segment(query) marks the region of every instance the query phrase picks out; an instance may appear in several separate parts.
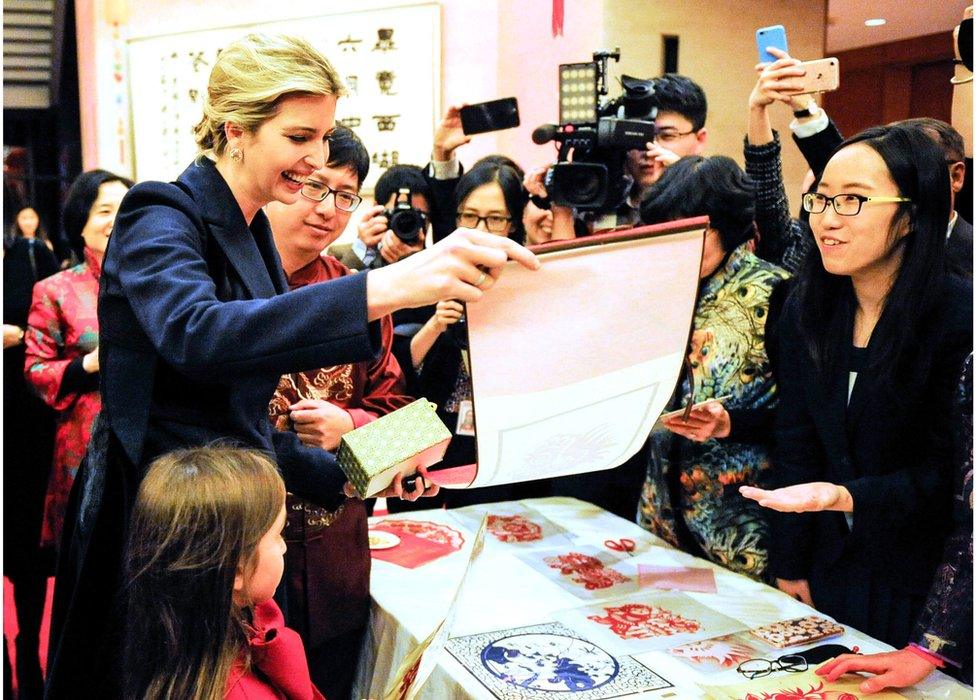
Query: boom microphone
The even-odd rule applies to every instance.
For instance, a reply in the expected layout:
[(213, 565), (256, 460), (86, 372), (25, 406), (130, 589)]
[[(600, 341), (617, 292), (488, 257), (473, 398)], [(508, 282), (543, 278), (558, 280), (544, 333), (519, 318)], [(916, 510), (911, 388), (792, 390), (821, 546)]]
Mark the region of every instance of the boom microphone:
[(553, 140), (560, 129), (555, 124), (543, 124), (535, 129), (532, 133), (531, 138), (534, 143), (540, 145), (547, 143)]

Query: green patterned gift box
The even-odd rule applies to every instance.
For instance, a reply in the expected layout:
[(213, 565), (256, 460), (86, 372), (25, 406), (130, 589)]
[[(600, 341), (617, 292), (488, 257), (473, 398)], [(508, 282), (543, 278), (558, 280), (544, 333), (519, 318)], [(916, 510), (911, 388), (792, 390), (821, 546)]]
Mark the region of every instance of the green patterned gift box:
[(337, 455), (338, 463), (361, 497), (370, 497), (388, 487), (398, 473), (408, 476), (414, 474), (419, 467), (427, 467), (441, 461), (452, 435), (436, 413), (436, 405), (425, 399), (420, 399), (342, 436)]

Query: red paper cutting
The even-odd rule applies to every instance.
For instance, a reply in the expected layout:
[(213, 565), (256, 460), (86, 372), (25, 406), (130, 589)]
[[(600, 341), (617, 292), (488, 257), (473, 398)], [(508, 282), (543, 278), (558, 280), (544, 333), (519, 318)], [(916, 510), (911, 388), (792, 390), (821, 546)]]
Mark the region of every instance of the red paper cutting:
[(407, 568), (412, 569), (453, 553), (458, 550), (448, 544), (436, 542), (409, 534), (385, 528), (383, 525), (377, 525), (372, 528), (395, 533), (401, 540), (400, 544), (389, 549), (379, 550), (374, 550), (370, 553), (373, 559), (385, 561)]
[(372, 558), (389, 562), (407, 568), (415, 568), (460, 550), (464, 543), (464, 537), (460, 532), (446, 525), (427, 521), (399, 520), (390, 519), (378, 522), (372, 525), (372, 529), (386, 531), (396, 535), (401, 539), (400, 544), (392, 548), (372, 551)]
[(587, 618), (600, 624), (609, 626), (611, 631), (622, 639), (645, 639), (682, 633), (698, 632), (701, 626), (698, 621), (684, 617), (665, 608), (651, 605), (632, 603), (614, 607), (604, 607), (607, 616), (592, 615)]
[(488, 514), (487, 530), (500, 541), (508, 543), (537, 541), (542, 539), (542, 527), (521, 515), (494, 515)]
[(550, 568), (558, 569), (561, 574), (571, 576), (571, 580), (582, 585), (588, 590), (608, 588), (616, 584), (628, 582), (632, 579), (617, 571), (606, 567), (604, 563), (596, 557), (576, 552), (570, 552), (565, 555), (547, 557), (543, 560)]

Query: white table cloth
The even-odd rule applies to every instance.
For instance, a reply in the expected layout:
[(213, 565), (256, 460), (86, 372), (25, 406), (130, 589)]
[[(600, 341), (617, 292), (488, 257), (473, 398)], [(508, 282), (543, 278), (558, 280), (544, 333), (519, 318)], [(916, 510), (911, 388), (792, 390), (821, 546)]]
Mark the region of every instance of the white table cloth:
[[(400, 662), (419, 640), (424, 640), (445, 615), (468, 560), (473, 533), (448, 510), (428, 510), (374, 518), (370, 522), (401, 518), (442, 523), (464, 532), (466, 540), (464, 549), (412, 570), (374, 559), (371, 586), (373, 601), (370, 630), (360, 661), (355, 698), (381, 698)], [(588, 503), (569, 498), (545, 498), (522, 502), (574, 535), (577, 543), (603, 548), (607, 539), (629, 538), (638, 545), (634, 562), (670, 566), (710, 567), (715, 573), (718, 594), (686, 592), (690, 597), (752, 627), (810, 614), (814, 610), (773, 588), (677, 550), (636, 525)], [(587, 604), (515, 558), (517, 548), (487, 536), (486, 547), (466, 585), (451, 635), (455, 637), (550, 622), (555, 612)], [(662, 650), (634, 656), (637, 660), (672, 683), (675, 687), (629, 697), (668, 698), (707, 698), (697, 682), (732, 684), (746, 680), (733, 670), (717, 675), (704, 675)], [(444, 649), (436, 668), (420, 693), (420, 697), (441, 700), (452, 698), (482, 698), (490, 700), (495, 696)], [(971, 689), (938, 672), (913, 689), (898, 691), (910, 698), (973, 698)], [(891, 650), (888, 646), (846, 626), (847, 631), (843, 636), (795, 649), (799, 650), (827, 642), (859, 647), (863, 654)]]

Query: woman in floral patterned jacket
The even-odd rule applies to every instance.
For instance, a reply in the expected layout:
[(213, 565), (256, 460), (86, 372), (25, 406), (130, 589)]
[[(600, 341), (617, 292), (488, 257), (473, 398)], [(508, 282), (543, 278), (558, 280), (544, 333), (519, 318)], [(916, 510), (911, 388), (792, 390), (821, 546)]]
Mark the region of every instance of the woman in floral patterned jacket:
[(646, 224), (708, 214), (710, 221), (705, 238), (698, 299), (686, 372), (669, 407), (682, 407), (689, 396), (693, 404), (727, 396), (723, 404), (713, 401), (683, 417), (666, 421), (667, 431), (653, 432), (648, 443), (648, 472), (640, 498), (639, 524), (677, 546), (744, 574), (760, 578), (766, 569), (768, 527), (760, 509), (738, 494), (738, 485), (757, 483), (769, 464), (767, 439), (774, 421), (775, 388), (767, 348), (767, 331), (775, 327), (767, 318), (780, 303), (773, 290), (789, 275), (781, 268), (757, 257), (750, 248), (755, 234), (753, 181), (730, 158), (689, 156), (669, 167), (644, 200), (641, 217)]
[(43, 400), (59, 412), (53, 461), (45, 502), (41, 540), (43, 545), (57, 545), (71, 486), (88, 445), (92, 424), (101, 407), (98, 389), (98, 333), (97, 302), (102, 258), (119, 204), (133, 182), (101, 169), (81, 174), (72, 184), (65, 203), (64, 227), (70, 243), (84, 262), (35, 284), (25, 340), (25, 370), (28, 381)]

